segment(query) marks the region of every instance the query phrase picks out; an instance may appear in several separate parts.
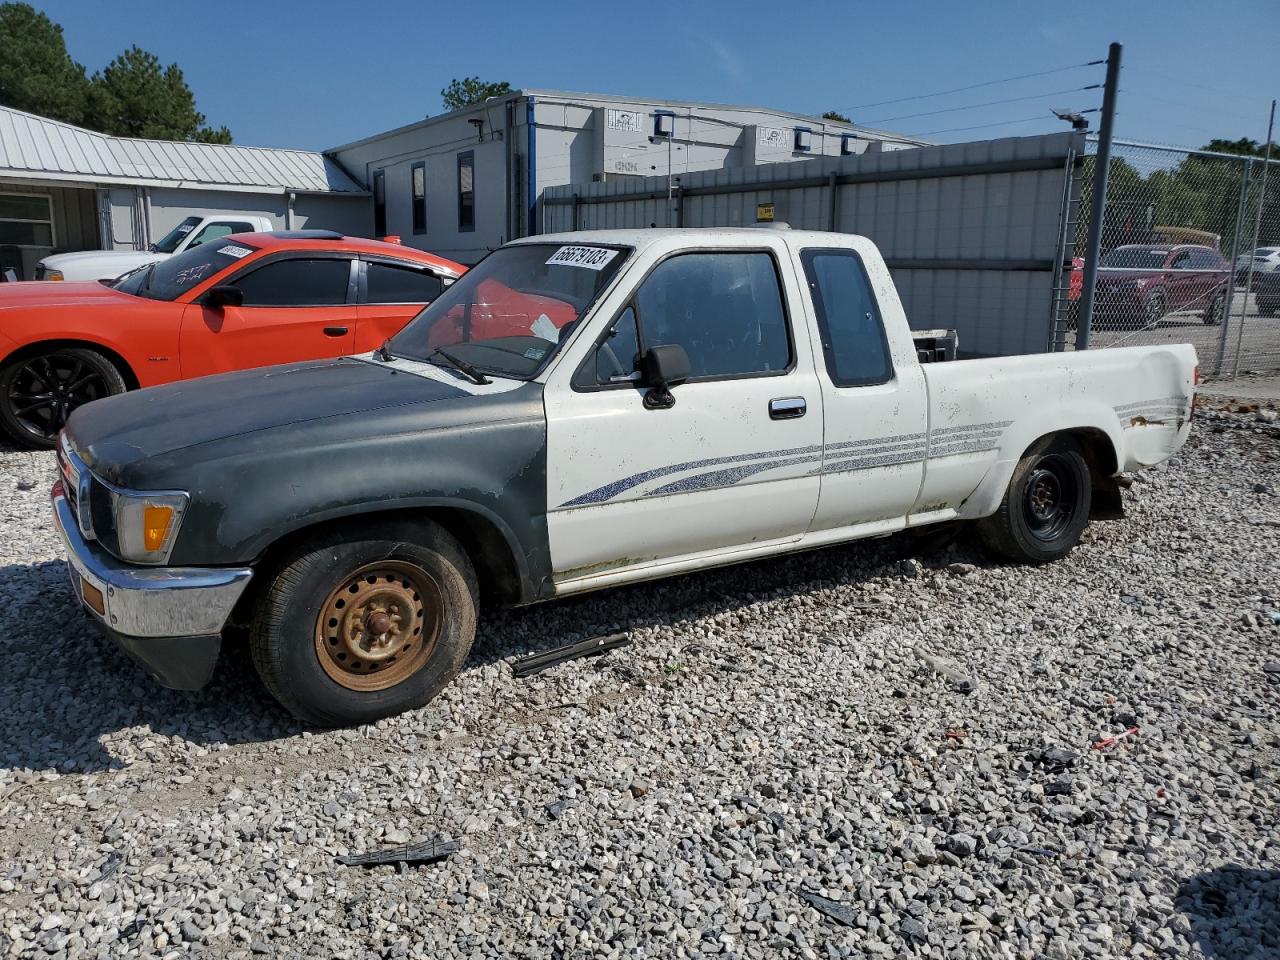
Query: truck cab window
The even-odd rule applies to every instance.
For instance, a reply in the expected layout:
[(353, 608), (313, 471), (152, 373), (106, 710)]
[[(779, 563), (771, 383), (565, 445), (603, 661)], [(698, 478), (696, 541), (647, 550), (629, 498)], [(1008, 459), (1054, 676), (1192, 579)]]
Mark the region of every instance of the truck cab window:
[(628, 306), (611, 327), (608, 335), (597, 347), (595, 357), (595, 382), (600, 385), (632, 381), (638, 378), (640, 350), (635, 310)]
[(811, 249), (802, 251), (801, 257), (819, 325), (828, 373), (835, 386), (859, 386), (886, 382), (894, 375), (883, 325), (876, 302), (860, 259), (854, 251), (846, 249)]
[(777, 374), (790, 368), (791, 345), (777, 272), (772, 256), (764, 251), (679, 254), (659, 264), (645, 280), (634, 298), (647, 345), (674, 344), (681, 345), (689, 356), (691, 379)]
[(189, 249), (234, 233), (251, 232), (255, 229), (251, 224), (244, 222), (215, 222), (207, 225), (194, 237), (188, 247)]

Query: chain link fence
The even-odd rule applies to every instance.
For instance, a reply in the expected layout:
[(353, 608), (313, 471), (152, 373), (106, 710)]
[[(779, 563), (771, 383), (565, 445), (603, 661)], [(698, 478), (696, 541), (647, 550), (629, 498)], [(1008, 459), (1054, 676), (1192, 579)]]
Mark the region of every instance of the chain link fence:
[[(1092, 348), (1190, 342), (1197, 348), (1203, 377), (1228, 378), (1247, 372), (1280, 371), (1280, 161), (1120, 141), (1113, 142), (1091, 337)], [(1061, 343), (1069, 348), (1074, 341), (1077, 305), (1080, 299), (1092, 188), (1094, 143), (1090, 143), (1081, 171), (1081, 188), (1068, 217), (1068, 246), (1073, 262), (1059, 286)]]

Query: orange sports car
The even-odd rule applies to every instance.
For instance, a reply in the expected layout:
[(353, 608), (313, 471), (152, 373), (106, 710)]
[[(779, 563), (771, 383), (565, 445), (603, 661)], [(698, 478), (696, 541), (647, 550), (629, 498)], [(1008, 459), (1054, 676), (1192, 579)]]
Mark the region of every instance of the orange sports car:
[(377, 348), (464, 271), (464, 266), (399, 244), (347, 237), (326, 230), (233, 234), (141, 268), (111, 282), (36, 282), (0, 284), (0, 429), (15, 441), (30, 446), (51, 447), (71, 411), (83, 403), (127, 390), (244, 368), (359, 353)]

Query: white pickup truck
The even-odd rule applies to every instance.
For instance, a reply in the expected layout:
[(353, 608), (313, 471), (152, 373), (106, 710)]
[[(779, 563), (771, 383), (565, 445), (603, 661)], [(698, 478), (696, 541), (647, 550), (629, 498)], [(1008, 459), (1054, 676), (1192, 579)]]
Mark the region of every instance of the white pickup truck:
[(95, 250), (56, 254), (43, 258), (36, 266), (34, 280), (75, 281), (111, 280), (140, 267), (233, 233), (270, 231), (274, 229), (270, 219), (264, 216), (235, 214), (220, 214), (203, 216), (188, 216), (160, 240), (145, 250)]
[(1169, 458), (1188, 436), (1198, 369), (1191, 345), (1173, 345), (922, 364), (888, 269), (871, 241), (846, 234), (749, 229), (604, 231), (529, 238), (503, 246), (469, 271), (373, 354), (234, 373), (111, 397), (76, 409), (60, 441), (61, 482), (52, 495), (77, 594), (94, 617), (165, 685), (193, 689), (208, 681), (228, 621), (250, 626), (253, 659), (269, 690), (298, 716), (317, 725), (367, 721), (428, 702), (459, 670), (473, 641), (479, 601), (519, 604), (954, 520), (970, 520), (997, 557), (1026, 564), (1056, 560), (1072, 549), (1089, 520), (1120, 515), (1117, 476)]

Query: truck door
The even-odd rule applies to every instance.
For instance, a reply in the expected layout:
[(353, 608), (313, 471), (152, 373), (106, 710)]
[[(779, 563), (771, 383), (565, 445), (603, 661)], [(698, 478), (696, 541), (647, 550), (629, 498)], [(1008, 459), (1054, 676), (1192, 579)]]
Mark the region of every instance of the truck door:
[[(572, 375), (573, 384), (548, 384), (548, 523), (553, 570), (558, 582), (683, 558), (800, 539), (817, 505), (822, 436), (822, 407), (805, 324), (792, 321), (786, 304), (796, 304), (799, 292), (791, 271), (780, 271), (775, 248), (711, 250), (676, 254), (656, 264), (621, 311), (600, 327), (589, 354)], [(646, 347), (678, 343), (690, 358), (690, 379), (672, 390), (675, 405), (662, 410), (647, 405), (638, 359)]]
[(802, 249), (800, 257), (821, 342), (820, 377), (824, 396), (824, 451), (819, 504), (810, 530), (815, 533), (858, 524), (892, 529), (902, 526), (920, 490), (927, 437), (927, 389), (918, 359), (908, 351), (907, 323), (886, 269), (874, 289), (891, 292), (893, 303), (883, 305), (899, 336), (898, 357), (890, 347), (880, 303), (873, 291), (862, 259), (854, 248), (840, 247)]
[(180, 340), (182, 377), (193, 377), (259, 366), (352, 354), (356, 327), (355, 268), (350, 254), (332, 255), (311, 254), (274, 259), (250, 265), (225, 282), (241, 289), (243, 305), (217, 308), (196, 301), (184, 310)]

